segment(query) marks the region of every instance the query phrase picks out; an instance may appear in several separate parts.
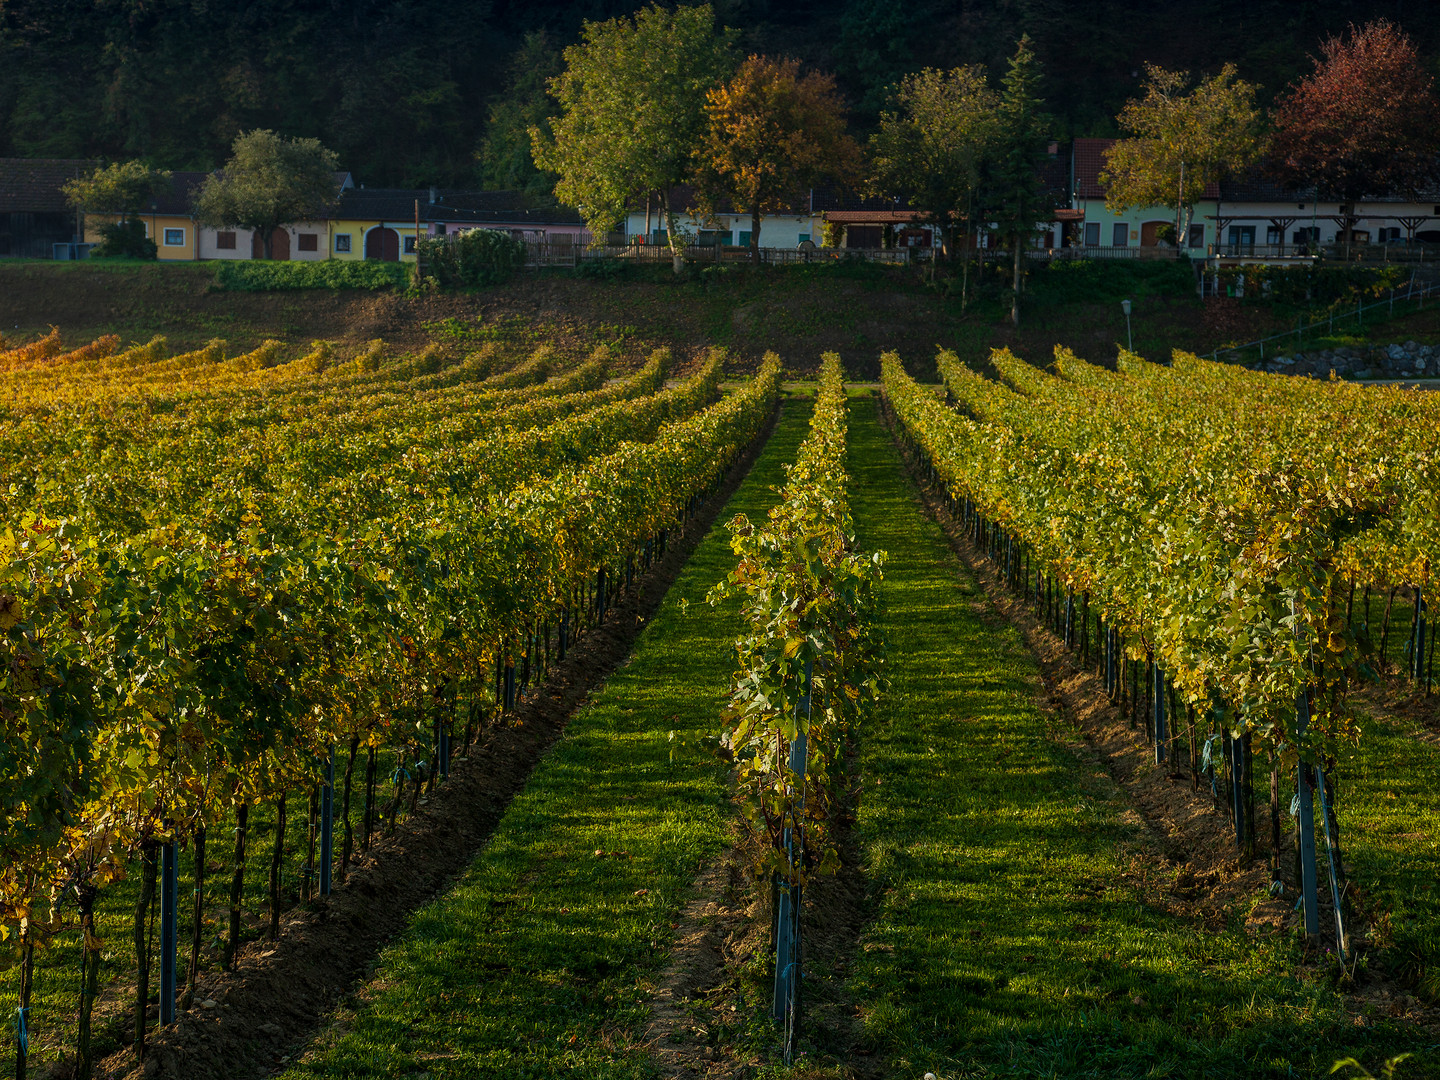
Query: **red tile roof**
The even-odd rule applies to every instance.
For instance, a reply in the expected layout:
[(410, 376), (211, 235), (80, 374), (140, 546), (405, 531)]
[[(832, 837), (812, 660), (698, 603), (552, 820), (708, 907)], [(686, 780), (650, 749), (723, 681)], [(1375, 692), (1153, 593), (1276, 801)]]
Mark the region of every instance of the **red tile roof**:
[[(1103, 199), (1106, 191), (1097, 178), (1104, 167), (1104, 153), (1119, 140), (1111, 138), (1076, 138), (1073, 145), (1074, 165), (1074, 178), (1076, 197), (1082, 199)], [(1220, 198), (1220, 187), (1213, 182), (1205, 187), (1202, 197), (1204, 201)]]

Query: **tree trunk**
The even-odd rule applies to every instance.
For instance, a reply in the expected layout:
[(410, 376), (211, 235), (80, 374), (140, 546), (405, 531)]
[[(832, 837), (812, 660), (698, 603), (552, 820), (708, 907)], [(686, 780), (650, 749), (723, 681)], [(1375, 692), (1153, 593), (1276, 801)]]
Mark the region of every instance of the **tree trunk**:
[(134, 1004), (133, 1045), (137, 1059), (143, 1061), (144, 1055), (150, 977), (147, 925), (156, 890), (157, 866), (157, 845), (152, 839), (144, 843), (141, 853), (141, 892), (135, 908), (133, 935), (137, 964), (137, 980)]
[(273, 258), (273, 239), (274, 227), (267, 227), (262, 229), (262, 256), (265, 261), (271, 261)]
[(669, 190), (661, 189), (660, 194), (662, 212), (666, 223), (667, 239), (667, 245), (671, 253), (673, 270), (678, 275), (684, 272), (683, 250), (677, 245), (676, 216), (671, 206)]
[(233, 966), (238, 951), (242, 908), (249, 808), (249, 803), (242, 803), (237, 809), (237, 824), (235, 832), (234, 865), (230, 897), (228, 937), (222, 966), (228, 969)]
[(757, 201), (752, 207), (751, 218), (752, 228), (750, 242), (752, 263), (758, 266), (761, 260), (759, 239), (761, 231), (761, 214), (759, 205)]
[(1018, 231), (1013, 238), (1013, 292), (1011, 318), (1012, 325), (1018, 327), (1019, 320), (1020, 298), (1023, 261), (1022, 236)]

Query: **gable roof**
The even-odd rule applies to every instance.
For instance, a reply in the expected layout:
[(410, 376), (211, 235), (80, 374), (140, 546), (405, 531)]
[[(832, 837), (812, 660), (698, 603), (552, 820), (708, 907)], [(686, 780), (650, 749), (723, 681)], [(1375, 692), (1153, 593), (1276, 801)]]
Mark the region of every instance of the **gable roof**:
[(584, 223), (578, 211), (569, 207), (530, 208), (523, 193), (514, 191), (473, 191), (461, 189), (390, 189), (349, 187), (341, 193), (337, 209), (330, 215), (333, 219), (391, 221), (401, 223), (414, 220), (417, 210), (421, 222), (440, 222), (460, 224), (505, 224), (519, 227), (545, 225), (579, 225)]
[(94, 170), (99, 163), (86, 159), (46, 159), (0, 158), (0, 213), (65, 213), (71, 210), (61, 189), (62, 184)]

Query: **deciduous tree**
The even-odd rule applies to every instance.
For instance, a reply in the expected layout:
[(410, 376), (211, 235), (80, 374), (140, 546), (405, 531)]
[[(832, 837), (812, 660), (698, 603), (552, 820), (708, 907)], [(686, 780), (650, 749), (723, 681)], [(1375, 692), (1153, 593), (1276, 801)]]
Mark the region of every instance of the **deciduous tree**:
[(286, 139), (271, 130), (258, 129), (238, 136), (233, 144), (232, 155), (220, 173), (208, 176), (196, 195), (195, 214), (198, 224), (211, 227), (232, 226), (257, 230), (262, 238), (264, 259), (272, 258), (272, 233), (284, 223), (316, 217), (335, 202), (339, 192), (336, 181), (337, 156), (315, 139)]
[(1431, 76), (1423, 69), (1412, 40), (1392, 23), (1380, 19), (1357, 29), (1352, 25), (1348, 38), (1332, 37), (1323, 42), (1313, 73), (1292, 85), (1278, 100), (1274, 113), (1274, 163), (1280, 178), (1296, 185), (1314, 185), (1318, 195), (1342, 202), (1343, 232), (1349, 235), (1355, 201), (1392, 192), (1413, 197), (1435, 176), (1440, 137), (1434, 118), (1440, 110)]
[(1256, 86), (1238, 79), (1234, 65), (1226, 64), (1218, 74), (1193, 83), (1189, 73), (1147, 64), (1145, 94), (1128, 102), (1116, 120), (1131, 136), (1117, 141), (1106, 154), (1100, 181), (1106, 187), (1106, 208), (1118, 215), (1133, 207), (1164, 206), (1174, 210), (1176, 245), (1184, 244), (1196, 205), (1208, 185), (1252, 165), (1264, 151), (1263, 119), (1255, 100)]
[(122, 223), (139, 211), (156, 195), (168, 190), (171, 184), (171, 172), (154, 169), (139, 161), (124, 161), (97, 169), (89, 176), (68, 181), (61, 186), (68, 202), (77, 209), (85, 212), (116, 215)]
[(633, 201), (657, 192), (678, 271), (681, 251), (672, 189), (693, 178), (695, 155), (707, 131), (706, 92), (722, 80), (732, 68), (730, 31), (717, 32), (709, 4), (668, 11), (654, 4), (633, 16), (583, 24), (581, 43), (565, 49), (565, 71), (550, 82), (550, 94), (560, 103), (561, 115), (551, 118), (549, 134), (538, 126), (530, 128), (535, 165), (561, 176), (554, 190), (559, 201), (580, 208), (592, 233), (601, 234), (616, 229)]
[(999, 95), (988, 86), (984, 66), (973, 65), (945, 71), (928, 68), (905, 77), (894, 92), (891, 109), (882, 112), (880, 128), (870, 140), (871, 188), (877, 195), (905, 200), (922, 219), (939, 227), (946, 253), (953, 254), (957, 232), (963, 225), (968, 237), (973, 230), (976, 198), (986, 157), (996, 141)]
[(725, 194), (751, 214), (751, 258), (758, 263), (762, 214), (793, 208), (806, 200), (809, 191), (821, 179), (854, 180), (859, 168), (859, 146), (845, 132), (844, 108), (831, 77), (818, 73), (801, 74), (798, 61), (751, 55), (729, 81), (708, 91), (706, 110), (709, 126), (702, 150), (702, 171), (707, 189)]

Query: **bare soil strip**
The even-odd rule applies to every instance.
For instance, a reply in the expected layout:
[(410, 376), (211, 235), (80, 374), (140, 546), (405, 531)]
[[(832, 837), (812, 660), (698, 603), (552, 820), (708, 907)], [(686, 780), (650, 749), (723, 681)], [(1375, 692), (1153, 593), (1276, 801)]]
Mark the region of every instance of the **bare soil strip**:
[(389, 840), (378, 840), (327, 900), (286, 914), (278, 942), (254, 941), (242, 949), (233, 972), (204, 974), (197, 982), (194, 1007), (171, 1027), (152, 1032), (143, 1067), (137, 1066), (129, 1049), (113, 1054), (99, 1069), (100, 1076), (217, 1080), (266, 1075), (316, 1032), (328, 1011), (367, 974), (381, 947), (405, 926), (411, 914), (447, 887), (482, 849), (505, 810), (578, 707), (630, 653), (640, 629), (653, 614), (693, 550), (742, 481), (771, 433), (772, 422), (735, 465), (683, 534), (671, 535), (667, 553), (615, 604), (603, 625), (591, 628), (542, 687), (520, 706), (510, 726), (494, 730), (451, 770), (450, 777)]

